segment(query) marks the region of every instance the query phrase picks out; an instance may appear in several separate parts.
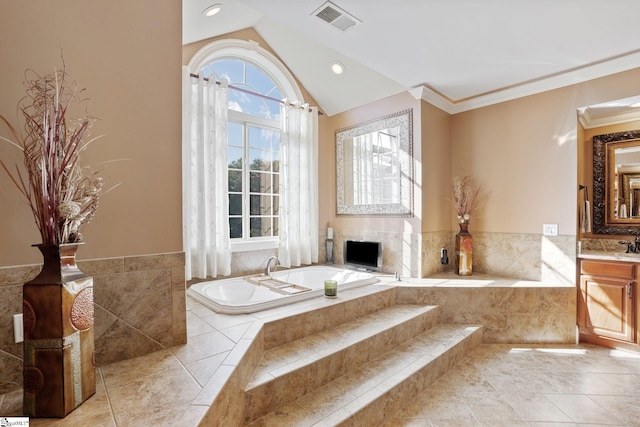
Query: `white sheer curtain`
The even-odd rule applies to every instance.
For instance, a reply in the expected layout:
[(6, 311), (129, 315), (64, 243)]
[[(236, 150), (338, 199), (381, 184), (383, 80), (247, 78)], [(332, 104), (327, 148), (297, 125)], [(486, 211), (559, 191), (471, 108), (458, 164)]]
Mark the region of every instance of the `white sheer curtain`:
[(183, 241), (186, 260), (185, 271), (187, 281), (194, 277), (202, 278), (231, 274), (231, 254), (228, 219), (227, 132), (228, 115), (227, 104), (228, 97), (226, 83), (220, 84), (200, 78), (191, 77), (187, 67), (183, 67)]
[(317, 162), (318, 154), (317, 109), (299, 105), (291, 106), (286, 102), (281, 106), (282, 129), (280, 180), (279, 232), (280, 240), (278, 258), (284, 267), (298, 266), (318, 261), (318, 203)]

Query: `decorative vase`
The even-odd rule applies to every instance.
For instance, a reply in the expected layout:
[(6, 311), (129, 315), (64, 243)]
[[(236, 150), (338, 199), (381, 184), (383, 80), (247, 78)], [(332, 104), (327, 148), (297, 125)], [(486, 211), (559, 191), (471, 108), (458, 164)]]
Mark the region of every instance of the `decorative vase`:
[(456, 235), (455, 244), (455, 249), (456, 253), (455, 264), (456, 274), (463, 276), (468, 276), (472, 275), (472, 253), (473, 251), (472, 236), (468, 231), (468, 223), (460, 223), (460, 232)]
[(333, 239), (327, 239), (326, 242), (326, 264), (333, 264), (333, 249), (334, 243)]
[(76, 265), (76, 252), (80, 244), (41, 245), (37, 245), (44, 258), (43, 268), (35, 278), (23, 286), (24, 352), (24, 415), (32, 417), (64, 417), (94, 394), (96, 389), (95, 383), (93, 278), (82, 273)]

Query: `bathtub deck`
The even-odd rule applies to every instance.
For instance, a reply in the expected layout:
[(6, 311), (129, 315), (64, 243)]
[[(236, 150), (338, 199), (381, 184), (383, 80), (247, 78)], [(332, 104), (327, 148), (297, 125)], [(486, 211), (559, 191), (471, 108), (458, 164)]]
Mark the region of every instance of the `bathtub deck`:
[[(557, 331), (558, 325), (548, 320), (548, 314), (575, 318), (575, 287), (536, 282), (509, 283), (496, 281), (488, 284), (482, 281), (485, 277), (478, 277), (479, 282), (477, 288), (467, 283), (472, 279), (447, 278), (436, 283), (431, 279), (415, 279), (405, 282), (394, 282), (392, 278), (384, 278), (380, 284), (343, 291), (336, 300), (320, 297), (286, 306), (250, 314), (226, 315), (216, 313), (188, 297), (188, 343), (136, 358), (97, 368), (97, 394), (64, 419), (31, 419), (32, 426), (77, 425), (116, 426), (162, 424), (192, 426), (199, 425), (215, 399), (225, 397), (220, 394), (227, 382), (243, 373), (237, 371), (237, 366), (251, 344), (251, 339), (264, 322), (336, 304), (345, 299), (384, 291), (397, 285), (398, 296), (414, 302), (426, 303), (430, 298), (441, 298), (444, 315), (461, 316), (460, 297), (474, 305), (463, 304), (476, 315), (495, 319), (502, 318), (506, 332), (513, 332), (510, 343), (561, 343), (566, 331)], [(0, 401), (0, 413), (4, 416), (19, 416), (22, 412), (22, 390), (3, 395)], [(301, 325), (290, 325), (289, 334)], [(494, 315), (486, 314), (490, 308), (499, 314)], [(460, 309), (455, 312), (456, 303)], [(493, 336), (485, 333), (485, 338)]]
[[(324, 295), (323, 285), (325, 279), (332, 279), (338, 282), (338, 292), (362, 286), (374, 284), (380, 281), (379, 276), (389, 280), (389, 275), (376, 275), (333, 265), (331, 266), (313, 266), (279, 271), (270, 276), (259, 274), (220, 280), (197, 283), (188, 289), (187, 294), (199, 302), (217, 313), (224, 314), (250, 314), (296, 303)], [(242, 293), (249, 291), (251, 295), (236, 299), (231, 299), (236, 292), (230, 288), (240, 289)], [(228, 297), (223, 297), (224, 292), (230, 292)], [(256, 288), (246, 289), (253, 286)]]

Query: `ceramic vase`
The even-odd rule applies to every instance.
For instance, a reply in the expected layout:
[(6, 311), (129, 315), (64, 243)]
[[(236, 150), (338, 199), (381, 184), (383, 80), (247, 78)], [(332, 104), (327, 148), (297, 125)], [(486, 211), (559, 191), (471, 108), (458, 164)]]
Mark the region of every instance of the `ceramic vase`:
[(36, 245), (44, 257), (43, 268), (35, 278), (23, 286), (24, 362), (24, 415), (32, 417), (63, 418), (95, 393), (94, 324), (93, 278), (82, 273), (76, 265), (76, 254), (79, 244), (44, 245)]
[(472, 275), (472, 261), (473, 243), (472, 236), (468, 230), (468, 223), (459, 223), (460, 230), (455, 239), (455, 250), (456, 254), (455, 261), (455, 269), (457, 275), (464, 276), (468, 276)]

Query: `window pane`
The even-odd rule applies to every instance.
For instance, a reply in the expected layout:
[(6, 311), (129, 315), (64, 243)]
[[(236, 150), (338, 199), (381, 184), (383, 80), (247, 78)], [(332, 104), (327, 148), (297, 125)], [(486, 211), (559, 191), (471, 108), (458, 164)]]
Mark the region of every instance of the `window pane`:
[(242, 238), (242, 218), (238, 218), (237, 217), (233, 218), (229, 218), (230, 238)]
[(271, 142), (273, 131), (266, 129), (255, 127), (249, 127), (249, 146), (252, 148), (267, 150), (271, 150)]
[[(269, 115), (268, 117), (275, 120), (280, 120), (280, 111), (281, 103), (277, 101), (267, 100), (266, 101), (266, 107), (267, 107), (269, 111)], [(276, 97), (276, 99), (282, 99), (282, 97)]]
[(274, 152), (278, 153), (280, 149), (280, 137), (281, 135), (279, 131), (272, 131), (271, 138), (271, 144), (272, 144), (271, 148)]
[[(201, 74), (205, 73), (217, 79), (227, 78), (230, 83), (228, 109), (274, 120), (273, 128), (244, 116), (232, 113), (232, 120), (228, 125), (227, 151), (229, 216), (230, 236), (235, 239), (245, 239), (253, 237), (269, 237), (278, 235), (278, 206), (280, 147), (280, 139), (279, 120), (281, 104), (278, 100), (283, 99), (282, 92), (273, 79), (258, 66), (241, 59), (220, 59), (202, 68)], [(272, 100), (245, 92), (245, 90), (273, 98)], [(243, 229), (248, 224), (249, 229)]]
[(210, 78), (211, 75), (214, 79), (218, 79), (217, 78), (214, 73), (214, 72), (210, 66), (206, 66), (199, 73), (201, 77), (206, 78)]
[(210, 64), (211, 68), (215, 71), (218, 79), (222, 79), (224, 77), (228, 79), (230, 83), (235, 83), (240, 82), (244, 83), (245, 79), (244, 68), (244, 60), (227, 59), (223, 59), (214, 62)]
[(251, 172), (250, 177), (250, 193), (272, 193), (271, 176), (272, 174), (260, 172)]
[(240, 194), (229, 194), (229, 214), (232, 215), (242, 215), (242, 195)]
[[(266, 118), (275, 119), (271, 110), (267, 104), (268, 100), (262, 97), (247, 92), (255, 92), (255, 89), (241, 84), (235, 84), (229, 87), (228, 96), (228, 104), (230, 109), (243, 112), (257, 116)], [(235, 90), (234, 91), (233, 86), (244, 90), (243, 91)]]
[(271, 150), (271, 151), (279, 149), (279, 141), (280, 133), (272, 129), (269, 129), (257, 127), (249, 127), (249, 147), (266, 150)]
[(249, 166), (251, 170), (263, 170), (267, 171), (271, 170), (271, 153), (267, 151), (250, 149), (249, 154)]
[(229, 121), (228, 124), (228, 144), (239, 147), (243, 147), (243, 124)]
[(237, 169), (242, 169), (242, 152), (243, 152), (242, 148), (229, 146), (227, 151), (228, 161), (228, 168)]
[(270, 195), (251, 195), (250, 198), (250, 215), (270, 215), (272, 211), (272, 204), (271, 206), (272, 198)]
[(250, 220), (250, 237), (263, 237), (272, 236), (271, 232), (272, 228), (271, 223), (271, 217), (251, 217)]
[[(275, 120), (279, 120), (281, 103), (279, 101), (284, 98), (280, 89), (274, 81), (256, 65), (240, 59), (219, 59), (202, 68), (200, 74), (207, 76), (212, 75), (218, 80), (225, 78), (229, 80), (230, 85), (228, 105), (229, 109)], [(232, 89), (239, 88), (273, 98), (273, 100)]]
[(242, 171), (228, 170), (228, 192), (242, 192)]
[(269, 97), (281, 100), (285, 98), (279, 88), (275, 87), (274, 86), (274, 90), (266, 95), (270, 96)]
[(253, 87), (255, 91), (261, 94), (267, 95), (272, 93), (276, 87), (273, 81), (261, 70), (252, 64), (246, 64), (246, 84)]

